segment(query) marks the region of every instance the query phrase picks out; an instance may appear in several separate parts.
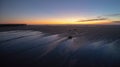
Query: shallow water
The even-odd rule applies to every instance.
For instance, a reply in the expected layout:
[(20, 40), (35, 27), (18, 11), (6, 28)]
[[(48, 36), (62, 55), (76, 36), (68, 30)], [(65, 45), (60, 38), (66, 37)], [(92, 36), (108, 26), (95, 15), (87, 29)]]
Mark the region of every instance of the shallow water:
[(0, 32), (0, 57), (1, 65), (20, 66), (30, 66), (49, 67), (120, 67), (120, 38), (112, 39), (112, 36), (110, 40), (110, 37), (106, 38), (106, 36), (98, 37), (98, 35), (93, 35), (93, 36), (86, 34), (85, 34), (81, 36), (71, 38), (73, 39), (68, 39), (66, 35), (65, 36), (61, 36), (61, 34), (56, 34), (50, 35), (48, 32), (47, 34), (43, 32), (28, 30), (27, 31), (21, 30), (16, 30), (12, 31)]

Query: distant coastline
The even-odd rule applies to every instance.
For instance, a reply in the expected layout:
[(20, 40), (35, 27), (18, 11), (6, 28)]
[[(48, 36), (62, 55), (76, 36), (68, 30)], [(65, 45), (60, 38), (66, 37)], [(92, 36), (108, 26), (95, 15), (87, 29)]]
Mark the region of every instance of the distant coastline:
[(17, 26), (27, 26), (27, 24), (0, 24), (0, 27), (10, 26), (8, 27), (12, 26), (10, 27)]

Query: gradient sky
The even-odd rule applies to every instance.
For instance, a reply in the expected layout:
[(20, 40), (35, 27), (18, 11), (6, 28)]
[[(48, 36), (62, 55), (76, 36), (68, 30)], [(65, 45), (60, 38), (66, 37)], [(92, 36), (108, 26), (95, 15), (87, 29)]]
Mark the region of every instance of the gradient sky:
[[(18, 23), (35, 24), (103, 24), (105, 23), (110, 24), (114, 24), (114, 23), (116, 20), (118, 25), (119, 24), (120, 18), (120, 0), (0, 0), (0, 22), (1, 24), (10, 23)], [(90, 20), (92, 19), (98, 19), (95, 21), (90, 21), (82, 22), (82, 21), (86, 20)], [(98, 20), (99, 18), (101, 19), (101, 17), (107, 19), (102, 20)], [(80, 22), (78, 22), (79, 20)]]

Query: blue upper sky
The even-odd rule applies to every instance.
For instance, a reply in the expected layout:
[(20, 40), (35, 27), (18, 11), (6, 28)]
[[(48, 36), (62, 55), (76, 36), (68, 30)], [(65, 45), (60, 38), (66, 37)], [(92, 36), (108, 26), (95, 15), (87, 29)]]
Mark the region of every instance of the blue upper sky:
[[(120, 0), (0, 0), (1, 1), (0, 4), (1, 4), (0, 7), (1, 10), (0, 11), (1, 23), (3, 23), (2, 21), (6, 21), (4, 23), (8, 21), (5, 20), (11, 19), (15, 19), (24, 20), (24, 21), (30, 19), (36, 19), (36, 18), (40, 20), (52, 18), (68, 18), (72, 17), (93, 18), (95, 17), (108, 15), (115, 14), (119, 14), (120, 12)], [(118, 17), (115, 18), (119, 19)]]

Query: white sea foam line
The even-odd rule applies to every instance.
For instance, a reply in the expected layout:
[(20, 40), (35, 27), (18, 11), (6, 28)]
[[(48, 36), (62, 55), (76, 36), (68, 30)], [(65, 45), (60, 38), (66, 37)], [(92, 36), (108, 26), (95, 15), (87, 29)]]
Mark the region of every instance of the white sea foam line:
[(19, 32), (10, 36), (4, 36), (0, 38), (0, 41), (4, 41), (9, 39), (18, 38), (19, 37), (32, 35), (40, 34), (42, 32)]
[(0, 45), (0, 48), (2, 44), (3, 46), (1, 47), (10, 47), (11, 46), (12, 48), (12, 44), (14, 46), (15, 45), (19, 45), (26, 42), (26, 43), (30, 41), (30, 43), (32, 39), (33, 41), (32, 42), (37, 39), (38, 39), (45, 34), (41, 34), (37, 35), (29, 36), (17, 39), (10, 41), (5, 42)]

